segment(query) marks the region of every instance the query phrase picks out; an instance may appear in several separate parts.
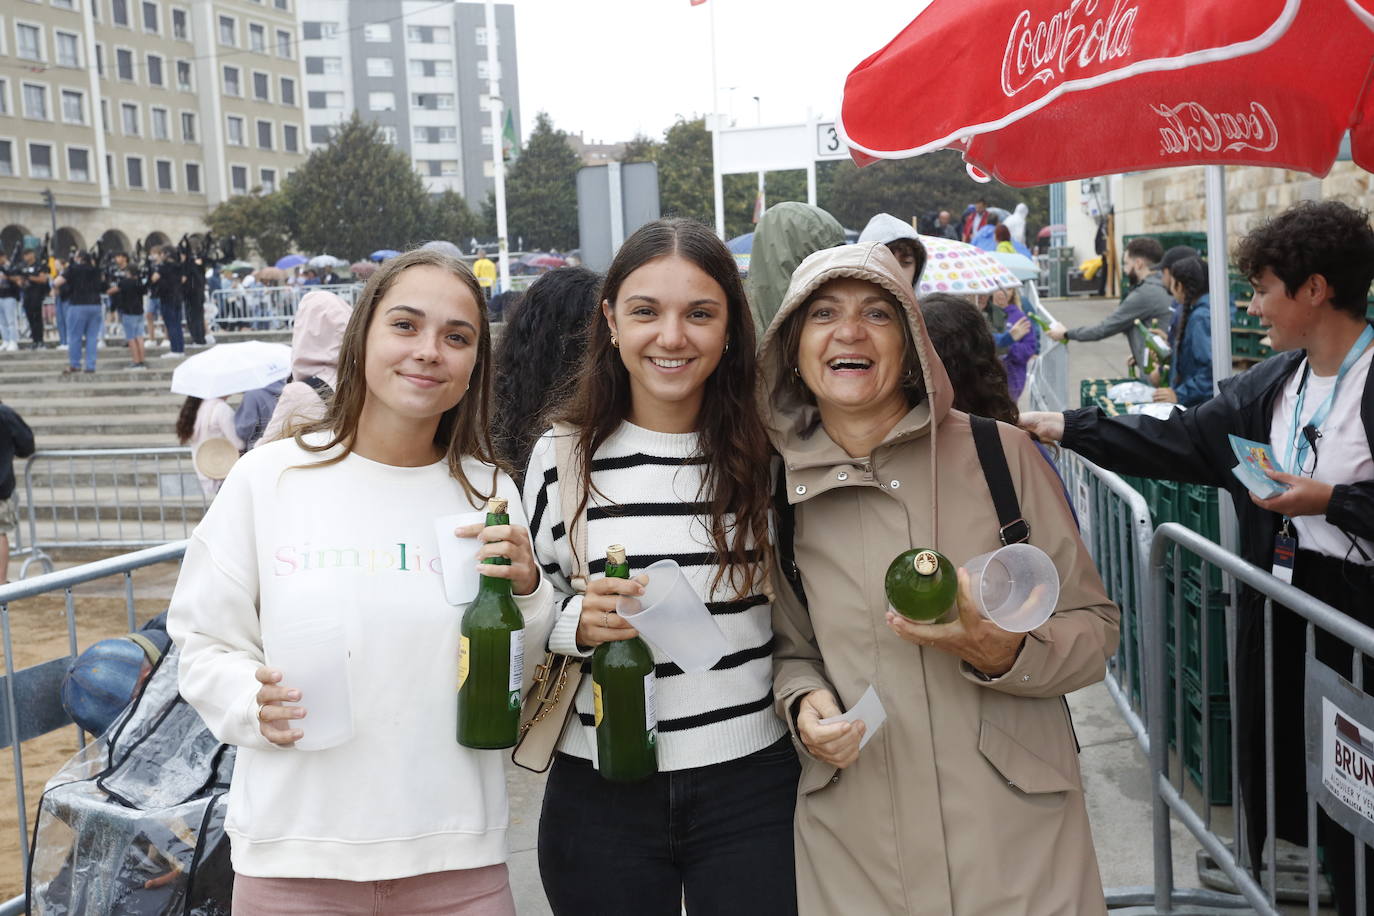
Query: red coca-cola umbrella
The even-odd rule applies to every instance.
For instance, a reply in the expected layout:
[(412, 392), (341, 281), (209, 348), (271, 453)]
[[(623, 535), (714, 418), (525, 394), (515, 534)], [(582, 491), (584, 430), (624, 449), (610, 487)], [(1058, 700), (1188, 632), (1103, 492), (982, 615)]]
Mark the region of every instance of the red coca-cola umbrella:
[[(1334, 161), (1343, 135), (1354, 127), (1354, 159), (1367, 167), (1374, 159), (1374, 126), (1360, 116), (1373, 104), (1368, 86), (1374, 51), (1374, 15), (1363, 0), (1115, 0), (1026, 3), (1022, 0), (936, 0), (887, 46), (857, 66), (847, 80), (839, 130), (861, 165), (879, 158), (903, 158), (942, 148), (959, 148), (968, 163), (1008, 184), (1023, 186), (1119, 172), (1197, 164), (1266, 165), (1325, 175)], [(941, 63), (950, 59), (963, 62), (956, 75)]]

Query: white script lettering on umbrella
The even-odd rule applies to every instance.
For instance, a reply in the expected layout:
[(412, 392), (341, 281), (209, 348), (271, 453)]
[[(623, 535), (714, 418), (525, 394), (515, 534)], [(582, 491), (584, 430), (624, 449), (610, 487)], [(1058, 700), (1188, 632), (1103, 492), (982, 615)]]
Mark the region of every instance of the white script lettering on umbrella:
[(1166, 122), (1159, 128), (1162, 156), (1202, 152), (1235, 152), (1247, 149), (1263, 152), (1273, 151), (1278, 145), (1278, 130), (1266, 107), (1258, 102), (1252, 102), (1248, 111), (1213, 113), (1200, 103), (1189, 101), (1174, 106), (1152, 105), (1151, 109)]
[(1130, 54), (1133, 29), (1138, 13), (1138, 6), (1126, 0), (1114, 0), (1107, 16), (1098, 15), (1102, 0), (1071, 0), (1064, 9), (1044, 20), (1033, 23), (1031, 10), (1023, 10), (1015, 19), (1006, 44), (1001, 72), (1001, 87), (1008, 97), (1014, 97), (1038, 81), (1046, 85), (1063, 76), (1072, 68), (1084, 69), (1095, 63), (1105, 63)]

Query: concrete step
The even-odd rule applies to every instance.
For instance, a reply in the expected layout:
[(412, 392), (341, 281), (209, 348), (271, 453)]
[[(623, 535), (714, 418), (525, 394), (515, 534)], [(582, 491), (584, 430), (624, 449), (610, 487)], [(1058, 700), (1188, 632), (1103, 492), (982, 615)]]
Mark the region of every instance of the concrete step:
[(50, 368), (42, 368), (35, 370), (17, 369), (6, 372), (0, 371), (0, 391), (9, 391), (11, 386), (25, 384), (59, 383), (75, 386), (88, 386), (103, 380), (113, 380), (134, 377), (144, 380), (144, 388), (169, 388), (175, 363), (170, 360), (161, 365), (150, 361), (148, 370), (124, 370), (128, 364), (127, 359), (115, 363), (97, 364), (96, 372), (89, 374), (63, 376), (62, 371), (66, 364)]
[(139, 392), (116, 396), (72, 396), (71, 390), (59, 390), (51, 393), (38, 395), (24, 394), (16, 396), (7, 391), (3, 402), (28, 419), (43, 416), (63, 416), (96, 413), (111, 416), (152, 413), (175, 418), (184, 400), (182, 396), (169, 393), (157, 394)]
[[(146, 527), (156, 524), (174, 523), (179, 527), (183, 521), (193, 524), (199, 521), (205, 510), (203, 506), (178, 502), (172, 503), (156, 501), (157, 493), (152, 491), (149, 500), (142, 502), (114, 503), (87, 502), (38, 506), (35, 517), (40, 528), (49, 527), (55, 521), (89, 521), (93, 523), (97, 519), (107, 522)], [(26, 509), (20, 508), (20, 520), (27, 519)]]
[(23, 396), (31, 401), (49, 398), (121, 397), (133, 397), (163, 395), (179, 399), (180, 395), (170, 395), (170, 373), (165, 382), (157, 378), (150, 384), (144, 372), (98, 372), (93, 376), (84, 376), (78, 380), (44, 377), (38, 380), (17, 382), (0, 372), (0, 395), (7, 404)]
[[(73, 520), (69, 518), (56, 521), (39, 521), (36, 541), (41, 547), (58, 542), (97, 545), (124, 544), (130, 546), (160, 544), (188, 537), (197, 523), (191, 519), (179, 519), (160, 522), (149, 519), (141, 523), (126, 520), (122, 525), (106, 520), (97, 521), (90, 519)], [(21, 520), (22, 530), (20, 534), (23, 545), (27, 546), (31, 541), (26, 522)]]
[(161, 447), (173, 447), (179, 445), (172, 427), (168, 425), (166, 433), (143, 432), (123, 433), (101, 433), (61, 431), (43, 434), (37, 443), (38, 448), (47, 450), (66, 449), (117, 449)]
[(146, 430), (153, 433), (161, 432), (167, 428), (167, 418), (160, 414), (140, 414), (126, 415), (122, 412), (114, 414), (102, 413), (96, 414), (88, 413), (53, 416), (41, 415), (25, 418), (37, 437), (44, 431), (83, 430), (96, 434), (109, 433), (132, 433)]

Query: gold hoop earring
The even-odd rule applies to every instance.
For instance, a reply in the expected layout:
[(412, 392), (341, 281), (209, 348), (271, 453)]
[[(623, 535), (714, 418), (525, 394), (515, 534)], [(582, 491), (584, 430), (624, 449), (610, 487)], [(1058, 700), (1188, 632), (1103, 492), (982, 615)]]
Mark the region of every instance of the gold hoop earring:
[(727, 338), (721, 355), (727, 354), (730, 350), (730, 342)]
[(613, 334), (610, 338), (610, 344), (614, 349), (619, 349), (618, 338)]
[(793, 373), (796, 378), (800, 379), (799, 367), (795, 366), (791, 369)]

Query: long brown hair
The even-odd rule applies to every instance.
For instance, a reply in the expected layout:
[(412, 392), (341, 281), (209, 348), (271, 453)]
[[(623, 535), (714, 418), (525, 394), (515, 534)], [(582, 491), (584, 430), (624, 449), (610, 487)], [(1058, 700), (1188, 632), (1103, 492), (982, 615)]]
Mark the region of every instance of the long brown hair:
[(183, 445), (189, 442), (193, 435), (199, 408), (202, 402), (201, 398), (193, 396), (188, 396), (180, 409), (176, 423), (175, 430), (179, 442)]
[[(341, 461), (353, 451), (359, 421), (368, 392), (365, 375), (367, 333), (378, 305), (403, 271), (416, 266), (434, 266), (449, 272), (466, 285), (476, 304), (480, 319), (477, 356), (468, 390), (459, 403), (442, 414), (433, 441), (445, 454), (451, 475), (460, 483), (470, 503), (475, 505), (491, 496), (476, 489), (461, 468), (464, 455), (502, 469), (490, 439), (490, 406), (492, 349), (490, 323), (481, 287), (468, 267), (462, 261), (432, 249), (415, 249), (388, 260), (371, 276), (356, 302), (339, 351), (335, 392), (322, 419), (293, 429), (295, 441), (305, 451), (319, 453), (341, 446), (339, 453), (326, 460), (302, 467), (321, 467)], [(306, 443), (304, 437), (313, 433), (326, 433), (329, 439), (319, 444)], [(490, 489), (495, 492), (495, 474)]]
[[(768, 515), (770, 504), (768, 484), (770, 446), (753, 398), (757, 368), (753, 320), (735, 260), (723, 243), (704, 225), (688, 219), (661, 219), (642, 226), (623, 243), (607, 272), (598, 298), (613, 308), (626, 277), (645, 264), (661, 257), (676, 256), (687, 260), (718, 283), (726, 295), (727, 313), (726, 348), (719, 363), (707, 379), (697, 424), (700, 452), (706, 463), (701, 493), (709, 505), (711, 537), (718, 560), (713, 589), (727, 576), (738, 597), (745, 597), (764, 579), (769, 546)], [(581, 471), (582, 492), (578, 515), (585, 511), (591, 492), (591, 458), (631, 413), (630, 375), (612, 342), (610, 330), (599, 310), (589, 318), (586, 347), (575, 390), (561, 418), (578, 429), (574, 454)], [(750, 541), (762, 559), (757, 564), (749, 560)], [(733, 525), (725, 522), (733, 514)]]

